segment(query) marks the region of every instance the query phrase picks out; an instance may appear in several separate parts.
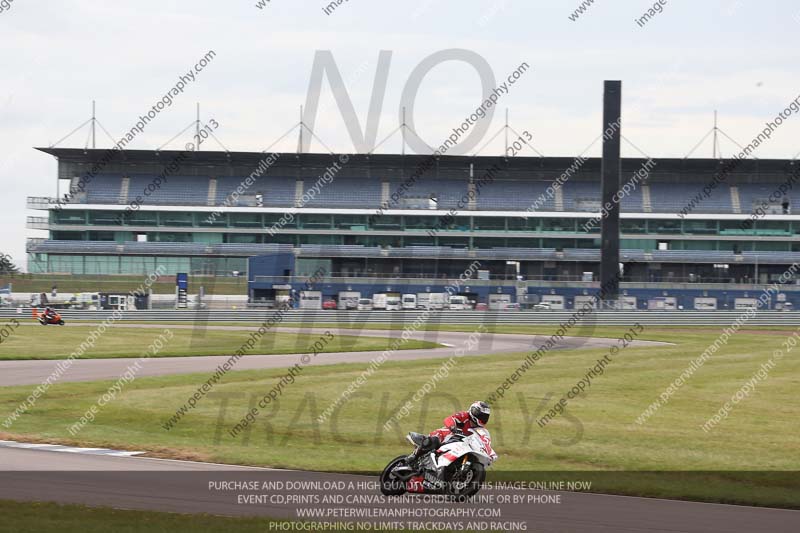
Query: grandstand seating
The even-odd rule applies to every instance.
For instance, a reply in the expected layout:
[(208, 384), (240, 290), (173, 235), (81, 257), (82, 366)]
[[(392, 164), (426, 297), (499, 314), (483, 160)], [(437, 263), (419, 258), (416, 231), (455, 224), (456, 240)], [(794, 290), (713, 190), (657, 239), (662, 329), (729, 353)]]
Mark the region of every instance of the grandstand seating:
[(311, 190), (318, 180), (304, 180), (305, 197), (312, 198), (303, 205), (306, 207), (353, 208), (380, 208), (382, 184), (379, 180), (356, 179), (340, 177), (329, 183), (320, 183), (319, 193)]
[[(677, 212), (686, 207), (696, 194), (702, 194), (704, 183), (699, 181), (696, 185), (689, 185), (678, 186), (667, 183), (650, 182), (650, 186), (653, 212)], [(690, 212), (703, 213), (733, 213), (733, 207), (731, 201), (731, 192), (728, 184), (720, 183), (707, 198), (703, 198), (692, 208)]]
[[(498, 179), (481, 187), (475, 203), (476, 210), (527, 210), (535, 206), (536, 211), (595, 212), (599, 210), (601, 195), (599, 183), (571, 180), (562, 184), (563, 205), (557, 205), (555, 196), (549, 199), (546, 192), (552, 181), (544, 180), (518, 180)], [(377, 208), (381, 206), (383, 180), (341, 176), (322, 186), (304, 206), (310, 207), (347, 208)], [(457, 208), (459, 202), (469, 190), (467, 179), (444, 178), (435, 180), (426, 178), (420, 180), (404, 192), (402, 201), (391, 205), (395, 209), (411, 208), (447, 210)], [(298, 181), (295, 177), (279, 176), (261, 177), (235, 200), (229, 202), (231, 207), (260, 205), (255, 195), (261, 195), (260, 204), (265, 207), (290, 207), (295, 205)], [(73, 202), (96, 204), (117, 204), (129, 202), (143, 191), (155, 179), (154, 175), (130, 175), (127, 199), (122, 197), (122, 176), (98, 175), (87, 186), (86, 194), (73, 198)], [(164, 205), (208, 205), (209, 179), (204, 177), (175, 176), (162, 183), (161, 187), (145, 198), (145, 204)], [(702, 193), (703, 183), (677, 185), (650, 180), (652, 213), (675, 213), (686, 207), (694, 196)], [(730, 183), (720, 183), (707, 198), (702, 198), (691, 210), (697, 213), (734, 213)], [(742, 213), (750, 213), (755, 205), (768, 198), (780, 185), (776, 184), (736, 184)], [(212, 204), (222, 205), (247, 177), (218, 177)], [(621, 199), (623, 213), (644, 212), (642, 188), (641, 183)], [(800, 205), (800, 188), (794, 188), (786, 194), (790, 207)], [(389, 194), (397, 190), (402, 182), (398, 180), (389, 180)], [(308, 177), (303, 183), (306, 193), (315, 184), (316, 178)], [(781, 200), (774, 203), (773, 213), (781, 213)], [(438, 200), (438, 205), (429, 200), (432, 196)]]
[[(257, 178), (255, 183), (246, 188), (245, 194), (235, 199), (229, 199), (233, 192), (243, 184), (248, 177), (223, 177), (217, 178), (217, 187), (214, 201), (216, 205), (224, 205), (227, 201), (229, 206), (254, 206), (258, 204), (255, 197), (258, 193), (262, 195), (262, 205), (266, 207), (287, 207), (294, 206), (296, 182), (295, 178), (270, 176)], [(206, 197), (201, 204), (206, 205)]]
[(118, 176), (108, 175), (99, 175), (94, 177), (87, 188), (86, 203), (115, 204), (119, 203), (122, 179)]
[(546, 194), (547, 187), (551, 185), (552, 181), (517, 181), (495, 180), (494, 182), (485, 184), (481, 189), (477, 201), (478, 210), (516, 210), (525, 211), (529, 209), (540, 211), (556, 211), (555, 198), (549, 198)]
[(779, 183), (771, 184), (743, 184), (738, 186), (740, 199), (741, 209), (743, 213), (751, 213), (755, 207), (760, 207), (762, 202), (769, 202), (770, 196), (773, 196), (773, 208), (769, 211), (778, 214), (783, 213), (783, 200), (788, 200), (789, 214), (793, 211), (793, 206), (800, 206), (800, 191), (795, 191), (794, 187), (783, 197), (778, 191)]
[[(144, 198), (144, 204), (163, 205), (203, 205), (207, 203), (208, 187), (208, 180), (182, 176), (171, 176), (161, 181), (160, 186), (147, 195), (143, 193), (154, 181), (158, 177), (154, 175), (131, 175), (128, 192), (128, 202), (140, 195)], [(93, 190), (90, 185), (89, 191)]]

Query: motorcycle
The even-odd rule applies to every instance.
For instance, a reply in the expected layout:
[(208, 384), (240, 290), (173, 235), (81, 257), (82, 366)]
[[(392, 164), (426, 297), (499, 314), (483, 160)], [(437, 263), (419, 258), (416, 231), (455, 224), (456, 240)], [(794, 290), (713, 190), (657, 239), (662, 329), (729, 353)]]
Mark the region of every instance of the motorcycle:
[(55, 312), (54, 315), (48, 318), (44, 311), (38, 313), (38, 309), (34, 308), (33, 311), (33, 318), (37, 320), (42, 325), (65, 325), (65, 321), (64, 321), (59, 313)]
[[(429, 493), (446, 494), (451, 496), (468, 497), (477, 493), (485, 480), (487, 469), (497, 460), (498, 456), (491, 447), (491, 436), (486, 428), (474, 428), (468, 436), (458, 430), (451, 433), (440, 447), (421, 457), (413, 464), (409, 464), (408, 457), (404, 455), (395, 458), (384, 469), (380, 477), (380, 486), (382, 494), (386, 496), (397, 496), (406, 493)], [(406, 436), (410, 443), (417, 447), (421, 445), (425, 438), (423, 434), (411, 432)]]

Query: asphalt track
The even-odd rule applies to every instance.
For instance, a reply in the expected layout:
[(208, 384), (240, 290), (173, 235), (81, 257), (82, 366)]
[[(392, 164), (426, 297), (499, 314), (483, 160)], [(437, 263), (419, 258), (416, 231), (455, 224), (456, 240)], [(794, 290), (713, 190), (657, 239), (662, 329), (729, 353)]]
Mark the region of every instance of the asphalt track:
[[(327, 482), (375, 481), (374, 477), (294, 471), (286, 471), (136, 457), (112, 457), (34, 450), (0, 448), (0, 498), (21, 501), (45, 501), (185, 513), (202, 513), (233, 516), (266, 516), (274, 518), (296, 518), (296, 505), (263, 502), (248, 504), (238, 501), (238, 495), (247, 491), (210, 490), (211, 480), (274, 480)], [(498, 503), (490, 506), (499, 510), (502, 517), (491, 519), (508, 523), (526, 523), (527, 531), (546, 532), (703, 532), (720, 533), (755, 532), (796, 533), (800, 528), (800, 511), (786, 510), (561, 491), (536, 491), (523, 489), (512, 492), (519, 495), (559, 496), (559, 502)], [(487, 508), (486, 504), (420, 503), (413, 508), (450, 507)], [(399, 504), (352, 504), (338, 507), (356, 508), (398, 508)], [(353, 494), (377, 494), (377, 489), (349, 490)], [(490, 489), (481, 493), (487, 496), (510, 492)], [(304, 489), (303, 494), (316, 493), (314, 489)], [(293, 491), (279, 491), (287, 495)], [(262, 495), (270, 490), (259, 490)]]
[[(279, 477), (286, 480), (345, 481), (376, 479), (345, 474), (287, 471), (139, 457), (124, 457), (0, 447), (0, 498), (21, 501), (50, 501), (132, 509), (238, 516), (260, 515), (275, 518), (297, 518), (297, 505), (272, 503), (242, 504), (233, 493), (209, 490), (209, 481)], [(503, 522), (511, 524), (525, 523), (528, 531), (555, 532), (769, 532), (795, 532), (800, 530), (800, 511), (700, 503), (575, 492), (523, 491), (527, 494), (558, 496), (559, 503), (496, 503), (490, 507), (501, 510)], [(229, 356), (155, 358), (148, 360), (139, 374), (150, 376), (212, 371)], [(0, 361), (0, 386), (38, 384), (52, 373), (59, 360), (47, 361)], [(482, 334), (478, 349), (466, 352), (465, 356), (531, 351), (546, 341), (548, 337), (505, 334)], [(448, 345), (441, 348), (397, 351), (392, 360), (404, 360), (448, 357), (469, 338), (470, 333), (420, 331), (412, 337)], [(77, 359), (63, 377), (62, 381), (87, 381), (117, 377), (130, 363), (130, 359)], [(249, 355), (239, 360), (235, 369), (284, 368), (297, 362), (299, 354), (287, 355)], [(309, 364), (366, 363), (381, 352), (349, 352), (319, 356)], [(358, 331), (334, 328), (277, 328), (283, 332), (323, 333), (329, 329), (333, 334), (387, 337), (397, 337), (398, 331), (370, 330)], [(555, 350), (606, 347), (617, 343), (616, 339), (564, 337)], [(160, 325), (119, 325), (118, 327), (164, 328)], [(640, 345), (662, 345), (667, 343), (633, 341)], [(245, 329), (229, 326), (209, 326), (214, 329)], [(420, 508), (456, 504), (420, 504)], [(377, 507), (353, 504), (350, 508)], [(484, 491), (488, 498), (493, 489)], [(171, 325), (170, 328), (193, 327)], [(377, 494), (376, 488), (366, 493)]]
[[(214, 372), (218, 366), (226, 362), (230, 356), (160, 357), (146, 360), (137, 376), (155, 376), (175, 374)], [(451, 357), (458, 348), (464, 348), (470, 332), (419, 331), (412, 332), (411, 339), (433, 341), (448, 347), (410, 350), (397, 350), (391, 355), (390, 360), (397, 361)], [(478, 346), (472, 350), (465, 350), (464, 356), (510, 353), (524, 353), (536, 349), (547, 341), (549, 337), (513, 334), (496, 334), (482, 333), (478, 339)], [(39, 384), (54, 372), (61, 360), (13, 360), (0, 362), (0, 386)], [(117, 358), (113, 359), (75, 359), (59, 380), (63, 382), (116, 379), (130, 366), (131, 359)], [(239, 359), (234, 370), (244, 370), (278, 368), (285, 369), (299, 362), (300, 354), (286, 355), (248, 355)], [(398, 338), (403, 332), (396, 330), (359, 330), (344, 328), (312, 328), (282, 327), (273, 331), (289, 333), (298, 332), (320, 335), (328, 331), (336, 335)], [(309, 365), (326, 365), (344, 363), (368, 363), (383, 352), (380, 351), (326, 353), (310, 359)], [(552, 350), (609, 347), (619, 343), (616, 338), (563, 337)], [(115, 328), (165, 329), (194, 329), (192, 325), (118, 324)], [(236, 326), (210, 326), (206, 329), (227, 330), (243, 330), (242, 343), (249, 337), (245, 332), (256, 329)], [(661, 342), (634, 340), (631, 344), (641, 346), (656, 346), (669, 344)], [(202, 344), (202, 336), (198, 335), (197, 342)], [(143, 336), (143, 344), (149, 341)]]

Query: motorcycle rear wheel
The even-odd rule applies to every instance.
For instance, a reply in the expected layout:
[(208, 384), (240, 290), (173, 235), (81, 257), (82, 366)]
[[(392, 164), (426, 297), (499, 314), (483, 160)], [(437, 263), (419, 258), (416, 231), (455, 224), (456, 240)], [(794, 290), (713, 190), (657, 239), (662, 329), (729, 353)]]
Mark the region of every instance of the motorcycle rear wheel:
[(398, 496), (404, 494), (406, 491), (406, 483), (391, 475), (391, 471), (406, 460), (406, 456), (402, 455), (395, 458), (386, 466), (380, 476), (379, 480), (381, 493), (385, 496)]

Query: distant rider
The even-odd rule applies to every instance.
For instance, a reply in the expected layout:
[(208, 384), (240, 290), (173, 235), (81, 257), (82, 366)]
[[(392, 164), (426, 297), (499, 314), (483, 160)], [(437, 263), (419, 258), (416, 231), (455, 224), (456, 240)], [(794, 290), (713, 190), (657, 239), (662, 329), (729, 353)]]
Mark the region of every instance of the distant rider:
[(54, 319), (56, 314), (55, 312), (52, 308), (48, 306), (45, 310), (44, 312), (44, 316), (45, 320), (49, 322), (53, 320)]
[(444, 419), (444, 427), (433, 431), (429, 435), (417, 449), (412, 454), (408, 456), (408, 463), (414, 463), (425, 454), (440, 447), (452, 433), (458, 431), (466, 435), (470, 435), (473, 428), (481, 428), (485, 426), (489, 419), (491, 411), (490, 406), (486, 403), (482, 401), (476, 401), (472, 403), (467, 411), (458, 412)]

